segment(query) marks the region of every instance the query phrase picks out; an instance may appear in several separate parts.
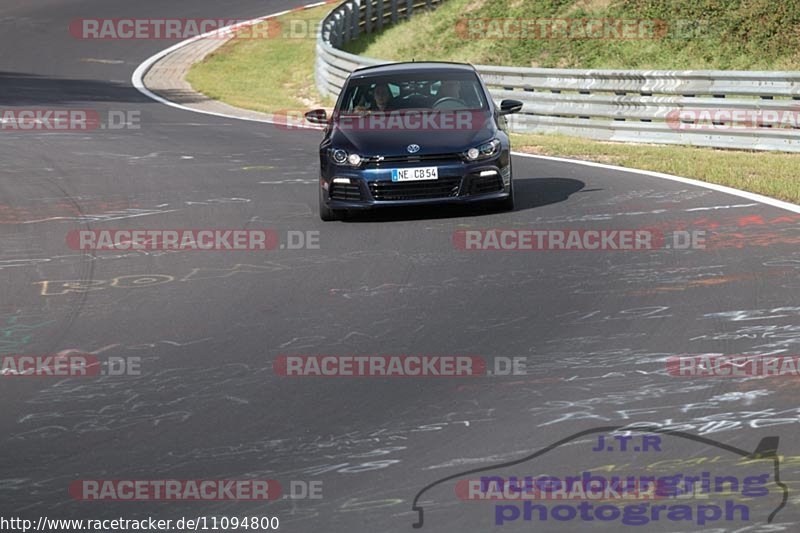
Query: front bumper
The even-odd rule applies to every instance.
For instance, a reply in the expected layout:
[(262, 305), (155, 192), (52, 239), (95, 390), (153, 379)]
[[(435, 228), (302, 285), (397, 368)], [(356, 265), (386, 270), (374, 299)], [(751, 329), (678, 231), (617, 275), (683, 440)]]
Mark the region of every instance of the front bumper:
[[(420, 206), (437, 204), (466, 204), (507, 199), (511, 193), (511, 170), (509, 156), (504, 152), (491, 159), (471, 163), (450, 160), (440, 162), (435, 160), (413, 163), (401, 163), (371, 164), (366, 167), (357, 169), (332, 164), (324, 166), (320, 180), (324, 202), (332, 209), (347, 209), (351, 210), (368, 209), (385, 206)], [(416, 167), (437, 166), (439, 179), (398, 183), (391, 181), (391, 169)]]

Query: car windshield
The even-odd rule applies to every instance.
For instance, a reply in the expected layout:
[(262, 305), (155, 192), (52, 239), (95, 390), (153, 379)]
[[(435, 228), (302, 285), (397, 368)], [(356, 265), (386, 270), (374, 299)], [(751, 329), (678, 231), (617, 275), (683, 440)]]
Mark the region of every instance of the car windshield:
[(470, 72), (444, 73), (399, 74), (352, 79), (348, 84), (341, 98), (338, 110), (343, 115), (404, 110), (487, 110), (488, 106), (483, 91), (476, 74)]

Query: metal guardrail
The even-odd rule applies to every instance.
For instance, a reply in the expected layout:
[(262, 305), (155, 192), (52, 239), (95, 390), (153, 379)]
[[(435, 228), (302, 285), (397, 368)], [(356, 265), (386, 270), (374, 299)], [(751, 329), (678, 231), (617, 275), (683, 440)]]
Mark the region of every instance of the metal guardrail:
[[(757, 150), (774, 150), (800, 152), (800, 72), (744, 71), (657, 71), (550, 69), (475, 65), (496, 101), (511, 97), (524, 103), (521, 113), (509, 117), (509, 128), (517, 132), (558, 133), (611, 141), (675, 144)], [(357, 68), (385, 63), (389, 61), (350, 54), (340, 49), (343, 45), (365, 33), (369, 34), (409, 17), (420, 10), (433, 8), (445, 0), (347, 0), (336, 8), (323, 20), (317, 35), (315, 75), (318, 89), (324, 95), (337, 96), (349, 74)]]
[(384, 27), (408, 18), (416, 11), (433, 8), (444, 0), (348, 0), (334, 9), (323, 21), (318, 30), (317, 37), (315, 73), (317, 87), (320, 93), (326, 96), (336, 97), (341, 89), (345, 80), (353, 70), (363, 67), (386, 63), (387, 61), (355, 55), (342, 51), (341, 47), (346, 43), (357, 38), (361, 35), (381, 31)]

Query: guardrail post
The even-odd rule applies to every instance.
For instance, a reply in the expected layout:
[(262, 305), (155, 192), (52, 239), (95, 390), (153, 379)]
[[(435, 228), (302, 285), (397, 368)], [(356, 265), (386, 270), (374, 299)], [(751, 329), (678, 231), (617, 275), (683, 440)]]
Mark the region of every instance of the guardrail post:
[(397, 23), (398, 19), (398, 11), (397, 0), (391, 0), (390, 3), (391, 16), (391, 20), (393, 25)]
[(377, 10), (376, 19), (376, 31), (380, 32), (383, 28), (384, 10), (384, 0), (377, 0), (376, 5)]
[(344, 43), (350, 42), (351, 38), (351, 32), (352, 26), (353, 10), (351, 4), (345, 4), (344, 7), (345, 12), (344, 19), (344, 33), (342, 38)]
[(344, 43), (344, 35), (345, 19), (346, 11), (341, 13), (338, 18), (337, 16), (335, 28), (336, 36), (337, 48), (341, 48)]
[(372, 18), (373, 4), (373, 0), (366, 0), (365, 9), (365, 31), (368, 35), (372, 33)]
[(406, 10), (405, 17), (406, 19), (410, 18), (413, 12), (413, 0), (407, 0)]
[[(328, 42), (335, 48), (341, 47), (341, 43), (339, 38), (338, 23), (338, 17), (333, 13), (331, 20), (327, 26), (328, 38)], [(323, 38), (324, 40), (325, 29), (323, 29)]]
[(351, 21), (352, 25), (351, 34), (351, 39), (357, 39), (360, 34), (361, 0), (354, 0), (352, 4), (353, 8), (353, 15)]

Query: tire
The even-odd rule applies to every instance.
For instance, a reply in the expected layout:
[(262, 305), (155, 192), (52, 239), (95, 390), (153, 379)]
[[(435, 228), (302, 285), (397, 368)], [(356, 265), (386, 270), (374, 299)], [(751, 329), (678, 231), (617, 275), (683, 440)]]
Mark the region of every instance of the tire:
[(514, 193), (513, 180), (510, 185), (510, 192), (509, 196), (505, 199), (501, 200), (498, 205), (498, 208), (500, 211), (507, 212), (513, 211), (515, 207), (515, 195)]
[(338, 210), (331, 209), (326, 205), (324, 201), (322, 187), (319, 190), (319, 216), (322, 221), (334, 221), (340, 219), (340, 214)]

